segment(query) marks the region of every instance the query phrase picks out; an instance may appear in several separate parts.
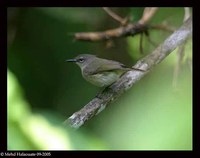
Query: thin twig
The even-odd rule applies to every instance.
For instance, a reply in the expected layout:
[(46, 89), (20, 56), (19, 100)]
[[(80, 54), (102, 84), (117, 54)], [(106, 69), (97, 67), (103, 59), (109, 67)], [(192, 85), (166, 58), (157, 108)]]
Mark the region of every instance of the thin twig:
[(140, 24), (144, 24), (148, 23), (153, 16), (156, 12), (158, 9), (157, 7), (146, 7), (143, 12), (143, 16), (142, 17), (139, 21), (138, 23)]
[(127, 24), (128, 20), (127, 18), (123, 18), (118, 15), (111, 10), (111, 9), (107, 7), (103, 7), (104, 11), (108, 14), (115, 20), (119, 22), (120, 22), (121, 25), (126, 25)]
[(167, 25), (159, 24), (157, 25), (152, 25), (148, 27), (151, 29), (158, 29), (170, 32), (174, 32), (175, 30), (176, 29)]
[(69, 125), (74, 128), (78, 128), (83, 125), (83, 124), (94, 116), (98, 114), (104, 109), (107, 107), (110, 102), (116, 99), (127, 90), (132, 87), (132, 86), (149, 72), (148, 70), (152, 69), (152, 68), (158, 64), (163, 60), (176, 48), (187, 40), (192, 34), (192, 17), (188, 18), (181, 27), (171, 35), (161, 44), (150, 54), (145, 57), (137, 62), (134, 67), (139, 69), (146, 70), (146, 72), (134, 71), (129, 71), (122, 76), (119, 80), (112, 85), (108, 87), (106, 91), (104, 91), (98, 95), (100, 97), (96, 98), (96, 97), (92, 100), (80, 110), (76, 112), (64, 122), (65, 125)]

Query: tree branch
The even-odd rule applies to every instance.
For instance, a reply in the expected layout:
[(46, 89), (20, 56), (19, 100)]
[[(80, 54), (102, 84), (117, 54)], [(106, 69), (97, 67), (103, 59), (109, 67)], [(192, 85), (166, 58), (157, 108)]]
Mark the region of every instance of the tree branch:
[[(140, 20), (136, 23), (129, 23), (128, 25), (128, 18), (125, 18), (123, 19), (113, 12), (108, 8), (104, 7), (103, 9), (114, 19), (120, 22), (122, 26), (121, 26), (117, 28), (104, 31), (100, 32), (85, 32), (75, 33), (75, 39), (77, 40), (88, 41), (92, 41), (92, 42), (108, 40), (125, 36), (133, 36), (137, 34), (142, 33), (147, 30), (153, 28), (153, 27), (152, 27), (148, 25), (147, 24), (156, 12), (158, 8), (152, 7), (146, 7), (144, 10), (143, 15)], [(156, 27), (154, 27), (154, 29), (156, 29)]]
[(75, 33), (75, 39), (77, 40), (90, 41), (94, 42), (99, 41), (109, 40), (115, 38), (126, 36), (130, 35), (133, 36), (137, 34), (147, 30), (149, 27), (149, 26), (137, 23), (135, 24), (128, 24), (125, 26), (121, 26), (117, 28), (104, 31), (100, 32), (85, 32)]
[(110, 102), (116, 99), (123, 93), (130, 88), (139, 80), (143, 77), (150, 71), (147, 71), (153, 68), (153, 67), (159, 63), (164, 59), (176, 48), (187, 40), (192, 34), (192, 17), (189, 17), (180, 28), (171, 35), (161, 44), (150, 54), (145, 57), (137, 62), (134, 67), (137, 68), (141, 69), (146, 70), (146, 72), (134, 71), (129, 71), (122, 76), (119, 80), (110, 86), (96, 97), (92, 100), (80, 110), (76, 112), (64, 122), (65, 125), (69, 125), (73, 127), (74, 128), (78, 128), (83, 125), (83, 124), (94, 116), (101, 112), (102, 110), (108, 106)]

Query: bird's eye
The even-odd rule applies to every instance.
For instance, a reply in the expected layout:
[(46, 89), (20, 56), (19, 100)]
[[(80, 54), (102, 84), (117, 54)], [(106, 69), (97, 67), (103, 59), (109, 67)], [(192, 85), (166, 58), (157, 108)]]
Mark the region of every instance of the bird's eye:
[(77, 60), (81, 63), (84, 62), (84, 58), (79, 58), (79, 60)]

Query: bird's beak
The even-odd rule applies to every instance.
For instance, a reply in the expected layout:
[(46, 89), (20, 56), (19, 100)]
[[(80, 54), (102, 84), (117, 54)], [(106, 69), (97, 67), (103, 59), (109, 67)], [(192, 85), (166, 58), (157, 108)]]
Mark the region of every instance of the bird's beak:
[(77, 62), (77, 59), (67, 59), (69, 60), (65, 60), (68, 62)]

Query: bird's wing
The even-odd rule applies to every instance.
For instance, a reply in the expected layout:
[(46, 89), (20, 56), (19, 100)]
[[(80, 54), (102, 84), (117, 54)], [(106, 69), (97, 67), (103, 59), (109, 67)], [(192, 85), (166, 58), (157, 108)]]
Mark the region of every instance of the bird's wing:
[(131, 69), (127, 67), (123, 64), (119, 62), (110, 60), (102, 59), (104, 60), (103, 63), (105, 64), (98, 64), (98, 66), (95, 66), (94, 69), (95, 69), (92, 74), (95, 74), (101, 72), (116, 70), (118, 69), (126, 71), (128, 70), (132, 70)]

